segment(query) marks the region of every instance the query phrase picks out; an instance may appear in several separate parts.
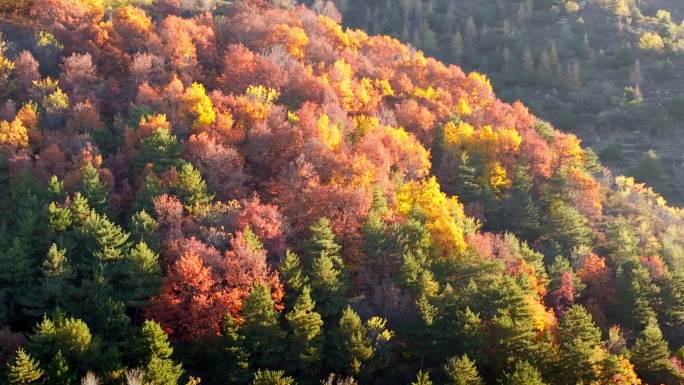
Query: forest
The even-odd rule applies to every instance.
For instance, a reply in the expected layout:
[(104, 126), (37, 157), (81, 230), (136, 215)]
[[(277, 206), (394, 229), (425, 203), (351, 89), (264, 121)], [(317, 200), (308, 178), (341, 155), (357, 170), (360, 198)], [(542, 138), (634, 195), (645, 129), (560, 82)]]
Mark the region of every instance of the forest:
[(346, 26), (360, 27), (372, 34), (389, 34), (449, 63), (488, 74), (502, 99), (512, 101), (520, 99), (535, 113), (563, 130), (574, 133), (601, 156), (601, 160), (615, 170), (647, 183), (670, 200), (680, 205), (684, 203), (681, 144), (676, 139), (684, 126), (684, 98), (681, 93), (684, 83), (684, 2), (667, 0), (388, 0), (381, 1), (336, 0)]
[(456, 385), (684, 385), (684, 212), (637, 178), (615, 174), (580, 139), (532, 113), (522, 102), (500, 100), (486, 72), (447, 64), (395, 38), (343, 26), (343, 14), (330, 0), (318, 0), (308, 5), (285, 0), (0, 0), (0, 385), (363, 385), (367, 384)]

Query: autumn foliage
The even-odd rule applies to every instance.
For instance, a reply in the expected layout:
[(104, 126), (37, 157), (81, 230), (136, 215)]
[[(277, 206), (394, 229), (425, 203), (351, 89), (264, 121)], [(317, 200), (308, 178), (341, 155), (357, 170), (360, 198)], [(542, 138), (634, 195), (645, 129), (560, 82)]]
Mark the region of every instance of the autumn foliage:
[[(30, 9), (38, 43), (18, 43), (14, 53), (0, 51), (0, 80), (13, 86), (0, 91), (0, 253), (0, 323), (30, 334), (32, 323), (65, 322), (63, 311), (86, 320), (98, 337), (89, 351), (114, 357), (110, 366), (69, 355), (79, 374), (92, 366), (111, 377), (123, 375), (124, 362), (146, 367), (145, 375), (172, 373), (171, 379), (145, 381), (174, 385), (183, 371), (169, 362), (171, 352), (142, 355), (125, 344), (143, 322), (148, 337), (185, 347), (183, 358), (211, 346), (187, 366), (216, 383), (247, 383), (258, 369), (284, 369), (312, 384), (325, 372), (355, 376), (374, 384), (386, 380), (405, 384), (406, 370), (461, 365), (477, 379), (477, 368), (491, 381), (519, 370), (554, 383), (567, 384), (575, 354), (591, 366), (584, 383), (609, 384), (635, 377), (626, 348), (604, 348), (599, 329), (619, 324), (640, 332), (649, 324), (653, 341), (657, 320), (670, 341), (684, 342), (681, 327), (684, 316), (682, 215), (645, 186), (604, 173), (577, 137), (560, 132), (519, 104), (499, 101), (487, 76), (444, 64), (393, 39), (341, 27), (332, 2), (316, 1), (312, 8), (279, 6), (265, 1), (220, 2), (160, 1), (152, 5), (106, 5), (100, 0), (34, 0)], [(31, 337), (30, 346), (42, 361), (50, 355), (47, 337)], [(652, 372), (644, 365), (635, 367), (638, 375), (681, 375), (671, 364)], [(579, 342), (561, 334), (576, 327), (584, 331)], [(286, 382), (278, 371), (259, 371), (256, 378), (276, 377)], [(49, 293), (39, 300), (24, 294), (33, 290)], [(16, 345), (19, 338), (2, 328), (2, 335)], [(666, 310), (661, 295), (678, 305)], [(145, 298), (130, 298), (129, 285)]]

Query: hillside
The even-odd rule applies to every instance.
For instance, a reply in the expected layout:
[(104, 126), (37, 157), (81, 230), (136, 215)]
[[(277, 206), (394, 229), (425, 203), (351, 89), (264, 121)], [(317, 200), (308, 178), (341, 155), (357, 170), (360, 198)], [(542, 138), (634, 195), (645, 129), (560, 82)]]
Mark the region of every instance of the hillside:
[(684, 191), (680, 134), (684, 126), (684, 98), (681, 91), (684, 86), (684, 3), (677, 1), (596, 0), (592, 1), (550, 0), (505, 1), (499, 0), (420, 0), (370, 2), (361, 0), (341, 0), (336, 2), (342, 11), (344, 24), (377, 33), (395, 36), (440, 59), (488, 74), (503, 100), (522, 100), (535, 113), (564, 130), (575, 133), (613, 169), (636, 177), (678, 203), (684, 202)]
[(318, 1), (309, 8), (286, 1), (175, 1), (28, 0), (0, 2), (0, 383), (12, 385), (265, 384), (561, 384), (680, 384), (684, 383), (684, 214), (647, 186), (609, 172), (578, 138), (533, 115), (522, 103), (499, 100), (487, 75), (443, 63), (391, 37), (340, 27), (341, 16), (331, 1)]

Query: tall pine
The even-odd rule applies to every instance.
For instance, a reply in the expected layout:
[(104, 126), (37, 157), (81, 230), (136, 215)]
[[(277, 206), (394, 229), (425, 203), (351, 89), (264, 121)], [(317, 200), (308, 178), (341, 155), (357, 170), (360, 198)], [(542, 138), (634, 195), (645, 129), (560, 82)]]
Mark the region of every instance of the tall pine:
[(309, 286), (305, 286), (294, 304), (293, 308), (285, 317), (288, 323), (290, 330), (290, 349), (298, 359), (300, 363), (299, 367), (306, 368), (316, 364), (320, 359), (322, 352), (322, 334), (323, 322), (321, 316), (314, 310), (315, 306), (315, 302), (311, 299)]
[(447, 385), (485, 385), (484, 381), (478, 372), (474, 362), (466, 355), (463, 355), (459, 357), (453, 357), (444, 365), (444, 370), (448, 379)]
[(277, 366), (284, 349), (283, 339), (284, 333), (280, 326), (278, 314), (276, 311), (269, 287), (262, 284), (257, 284), (252, 289), (250, 293), (243, 303), (243, 311), (242, 316), (244, 320), (240, 328), (240, 331), (244, 338), (244, 343), (247, 351), (250, 355), (250, 361), (254, 367), (261, 368), (273, 368)]

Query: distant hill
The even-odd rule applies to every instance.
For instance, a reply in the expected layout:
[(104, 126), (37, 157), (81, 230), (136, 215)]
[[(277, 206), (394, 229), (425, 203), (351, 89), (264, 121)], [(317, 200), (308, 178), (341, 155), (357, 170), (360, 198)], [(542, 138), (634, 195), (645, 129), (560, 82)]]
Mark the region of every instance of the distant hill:
[(684, 203), (684, 155), (680, 149), (684, 142), (684, 54), (684, 2), (673, 0), (604, 0), (582, 1), (542, 0), (511, 1), (497, 0), (387, 0), (381, 1), (337, 0), (345, 25), (367, 29), (371, 33), (391, 34), (446, 62), (457, 63), (467, 69), (481, 71), (489, 75), (502, 98), (511, 101), (520, 99), (537, 114), (563, 129), (576, 133), (616, 172), (633, 175), (679, 203)]

